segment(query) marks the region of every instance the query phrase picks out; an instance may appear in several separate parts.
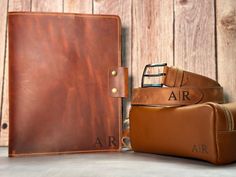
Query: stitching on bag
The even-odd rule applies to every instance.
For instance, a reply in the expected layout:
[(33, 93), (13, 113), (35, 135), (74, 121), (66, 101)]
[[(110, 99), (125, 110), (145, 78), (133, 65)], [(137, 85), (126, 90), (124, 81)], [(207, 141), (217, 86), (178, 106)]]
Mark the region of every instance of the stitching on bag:
[(218, 143), (218, 137), (216, 129), (217, 131), (217, 120), (216, 122), (217, 118), (216, 109), (214, 106), (212, 106), (214, 111), (214, 118), (215, 116), (214, 123), (215, 127), (214, 128), (215, 137), (216, 149), (216, 153), (217, 151), (216, 156), (216, 161), (219, 162), (220, 155)]
[(212, 103), (208, 103), (208, 105), (210, 105), (213, 110), (213, 116), (215, 117), (214, 122), (214, 126), (215, 124), (213, 132), (215, 141), (216, 153), (216, 162), (219, 162), (219, 156), (220, 158), (219, 150), (218, 141), (217, 136), (218, 138), (217, 134), (217, 130), (216, 132), (217, 128), (217, 123), (216, 119), (217, 121), (216, 107), (214, 106), (218, 106), (216, 104)]
[(223, 110), (224, 114), (225, 118), (226, 116), (227, 121), (228, 131), (232, 131), (233, 129), (233, 122), (232, 124), (233, 120), (232, 122), (232, 117), (230, 113), (231, 113), (226, 107), (222, 106), (221, 106)]
[(235, 127), (234, 123), (234, 119), (233, 115), (231, 111), (229, 111), (230, 116), (231, 120), (232, 131), (234, 131), (234, 125)]
[(236, 133), (236, 130), (232, 130), (234, 131), (218, 131), (218, 134), (225, 134)]

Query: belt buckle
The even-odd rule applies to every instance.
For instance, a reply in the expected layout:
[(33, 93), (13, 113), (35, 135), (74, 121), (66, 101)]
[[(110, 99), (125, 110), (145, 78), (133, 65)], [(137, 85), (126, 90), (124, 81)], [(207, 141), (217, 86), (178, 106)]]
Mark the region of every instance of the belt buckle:
[(144, 78), (147, 77), (161, 77), (166, 75), (167, 74), (163, 72), (154, 74), (148, 74), (146, 73), (148, 68), (157, 67), (162, 67), (167, 66), (167, 63), (163, 63), (159, 64), (147, 64), (144, 69), (142, 76), (141, 86), (142, 88), (145, 87), (163, 87), (163, 83), (153, 84), (145, 84), (144, 82)]

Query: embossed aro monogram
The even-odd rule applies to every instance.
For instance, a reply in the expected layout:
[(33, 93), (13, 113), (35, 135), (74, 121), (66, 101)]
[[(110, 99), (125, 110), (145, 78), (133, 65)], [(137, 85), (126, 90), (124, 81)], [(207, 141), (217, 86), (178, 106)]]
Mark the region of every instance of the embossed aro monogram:
[(108, 136), (104, 141), (104, 138), (97, 137), (96, 139), (95, 146), (98, 147), (102, 147), (106, 146), (110, 147), (117, 146), (117, 142), (114, 136)]
[(189, 91), (187, 91), (183, 90), (185, 91), (180, 91), (177, 93), (176, 94), (173, 90), (171, 93), (168, 99), (169, 101), (173, 101), (174, 99), (174, 101), (181, 100), (183, 101), (190, 100)]
[(203, 153), (209, 154), (208, 153), (208, 148), (206, 144), (199, 144), (201, 145), (194, 144), (192, 148), (192, 152)]

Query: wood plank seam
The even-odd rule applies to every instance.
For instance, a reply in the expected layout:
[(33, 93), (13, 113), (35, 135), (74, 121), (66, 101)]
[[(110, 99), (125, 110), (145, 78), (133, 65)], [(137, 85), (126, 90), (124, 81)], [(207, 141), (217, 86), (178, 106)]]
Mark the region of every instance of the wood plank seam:
[(65, 12), (64, 1), (65, 0), (62, 0), (62, 12), (64, 13)]
[[(7, 51), (7, 36), (8, 38), (7, 32), (8, 32), (7, 28), (8, 24), (8, 19), (6, 15), (5, 31), (5, 39), (4, 44), (5, 42), (4, 53), (3, 68), (3, 74), (1, 80), (2, 78), (2, 87), (1, 85), (2, 89), (1, 98), (1, 103), (0, 107), (1, 113), (0, 117), (1, 119), (1, 127), (2, 125), (3, 110), (2, 112), (3, 105), (4, 91), (5, 77), (5, 72), (7, 52), (6, 49)], [(8, 13), (9, 5), (9, 0), (7, 2), (7, 9), (6, 13)]]
[(217, 4), (216, 0), (214, 0), (214, 18), (215, 16), (214, 21), (214, 28), (215, 32), (214, 30), (215, 36), (215, 78), (218, 82), (218, 48), (217, 33), (217, 21), (216, 6), (216, 2)]
[(30, 12), (32, 12), (32, 0), (30, 0)]
[[(8, 27), (7, 29), (8, 24), (8, 20), (7, 15), (9, 8), (9, 1), (7, 1), (6, 8), (7, 8), (6, 10), (6, 14), (5, 31), (5, 40), (1, 42), (4, 42), (4, 51), (3, 62), (2, 79), (1, 77), (2, 81), (1, 100), (0, 110), (1, 108), (0, 117), (1, 122), (0, 120), (1, 125), (0, 130), (1, 128), (0, 134), (1, 138), (0, 145), (6, 145), (7, 143), (8, 142), (4, 142), (5, 138), (4, 134), (7, 132), (3, 131), (6, 129), (2, 129), (3, 126), (5, 122), (2, 121), (4, 121), (3, 116), (4, 118), (4, 113), (3, 109), (4, 103), (4, 91), (6, 90), (4, 90), (6, 82), (6, 62), (8, 55), (7, 57), (7, 52), (8, 46), (7, 48), (8, 41), (7, 43), (8, 35)], [(6, 128), (8, 128), (7, 126)]]
[(134, 14), (133, 10), (134, 12), (133, 7), (133, 0), (131, 0), (131, 35), (130, 33), (131, 37), (131, 45), (130, 43), (131, 50), (130, 54), (131, 56), (130, 61), (131, 59), (130, 64), (130, 71), (131, 75), (130, 80), (130, 85), (131, 89), (130, 87), (130, 93), (132, 97), (132, 92), (134, 87), (134, 83), (132, 82), (134, 82), (133, 77), (133, 51), (132, 53), (133, 49), (133, 41), (132, 43), (133, 39), (133, 32), (134, 34), (133, 29), (133, 12)]
[(173, 6), (173, 66), (175, 66), (175, 0), (172, 0)]
[(93, 0), (92, 3), (92, 14), (94, 14), (94, 6), (95, 0)]

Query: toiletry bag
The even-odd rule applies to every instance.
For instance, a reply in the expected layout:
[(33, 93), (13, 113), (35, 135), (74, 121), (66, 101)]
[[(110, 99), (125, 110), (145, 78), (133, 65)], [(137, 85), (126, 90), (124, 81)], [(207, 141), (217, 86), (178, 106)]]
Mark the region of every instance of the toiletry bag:
[(130, 113), (130, 135), (132, 150), (139, 152), (143, 152), (178, 156), (201, 159), (216, 164), (224, 164), (232, 162), (236, 160), (236, 130), (235, 126), (236, 122), (236, 103), (220, 104), (209, 102), (207, 103), (176, 107), (163, 107), (141, 106), (132, 106)]

